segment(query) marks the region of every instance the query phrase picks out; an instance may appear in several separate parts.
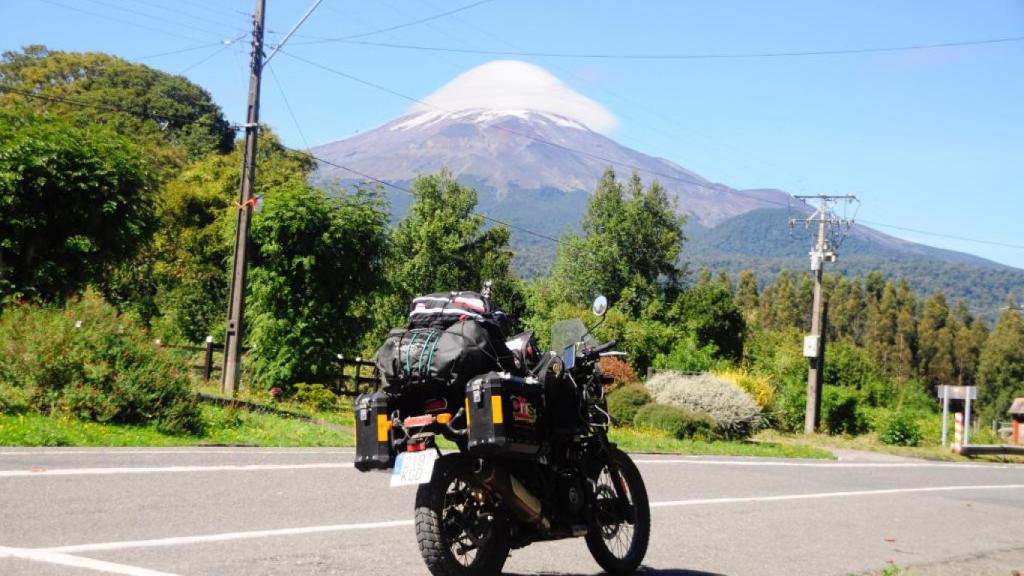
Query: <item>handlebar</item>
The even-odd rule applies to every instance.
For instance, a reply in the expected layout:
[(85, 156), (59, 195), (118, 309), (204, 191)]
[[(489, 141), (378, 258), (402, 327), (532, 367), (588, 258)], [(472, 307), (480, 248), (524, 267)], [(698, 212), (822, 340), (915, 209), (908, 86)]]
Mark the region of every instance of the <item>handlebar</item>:
[(613, 339), (603, 344), (601, 344), (591, 349), (587, 353), (589, 357), (597, 357), (602, 353), (613, 348), (617, 345), (617, 341)]

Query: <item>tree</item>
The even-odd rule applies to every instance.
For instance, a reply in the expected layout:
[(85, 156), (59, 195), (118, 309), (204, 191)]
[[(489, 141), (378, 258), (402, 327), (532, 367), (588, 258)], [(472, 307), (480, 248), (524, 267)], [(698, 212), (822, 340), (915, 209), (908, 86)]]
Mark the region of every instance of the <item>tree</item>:
[(322, 380), (330, 372), (336, 353), (351, 350), (371, 323), (368, 300), (372, 292), (380, 287), (384, 250), (387, 240), (387, 215), (378, 196), (360, 191), (332, 199), (301, 181), (290, 181), (277, 187), (266, 196), (263, 209), (254, 216), (252, 230), (254, 251), (249, 279), (251, 295), (247, 309), (249, 354), (255, 384), (260, 387), (290, 386), (298, 382)]
[(681, 271), (676, 263), (685, 237), (682, 230), (686, 217), (677, 214), (677, 206), (655, 180), (645, 189), (639, 176), (635, 172), (626, 186), (617, 180), (613, 170), (607, 169), (591, 198), (582, 223), (583, 235), (565, 234), (560, 245), (553, 275), (554, 281), (568, 302), (583, 302), (599, 292), (622, 302), (635, 313), (659, 295), (673, 292), (680, 285)]
[(983, 418), (994, 420), (1005, 417), (1006, 411), (1015, 397), (1024, 395), (1024, 324), (1019, 313), (1011, 307), (1002, 313), (995, 327), (986, 341), (981, 352), (978, 370), (978, 395), (979, 411)]
[(718, 353), (733, 360), (739, 360), (742, 355), (746, 324), (742, 313), (728, 288), (717, 282), (696, 285), (681, 293), (674, 304), (670, 316), (674, 320), (685, 325), (689, 331), (696, 335), (698, 344), (702, 347), (712, 343)]
[(492, 299), (515, 320), (525, 314), (525, 297), (511, 269), (512, 252), (509, 246), (509, 230), (502, 225), (484, 229), (485, 219), (474, 212), (477, 202), (476, 191), (455, 181), (447, 171), (438, 174), (418, 177), (414, 182), (411, 191), (414, 201), (407, 215), (397, 224), (386, 266), (388, 293), (382, 297), (378, 307), (381, 312), (374, 338), (379, 337), (389, 328), (403, 323), (408, 304), (415, 296), (438, 291), (480, 290), (486, 280), (493, 281)]
[(88, 282), (101, 281), (112, 267), (131, 258), (152, 233), (156, 203), (154, 177), (148, 168), (144, 151), (103, 125), (76, 126), (66, 119), (23, 112), (16, 116), (8, 112), (0, 112), (0, 294), (32, 300), (60, 302), (83, 289)]
[[(233, 130), (207, 91), (186, 79), (102, 53), (82, 53), (51, 51), (43, 46), (35, 45), (18, 52), (6, 51), (0, 58), (0, 80), (8, 90), (0, 93), (0, 108), (23, 104), (48, 113), (76, 118), (79, 124), (106, 124), (116, 132), (143, 144), (160, 143), (165, 149), (164, 158), (177, 165), (186, 158), (196, 159), (212, 151), (225, 152), (232, 150), (234, 136)], [(32, 93), (36, 98), (27, 97), (10, 89)]]
[(957, 322), (953, 345), (954, 366), (958, 385), (975, 385), (977, 368), (982, 348), (988, 335), (988, 331), (984, 323), (973, 317), (962, 300), (957, 303), (954, 316)]
[[(120, 305), (152, 298), (162, 336), (169, 341), (200, 342), (209, 334), (220, 340), (228, 295), (228, 288), (242, 152), (239, 148), (228, 154), (212, 153), (190, 164), (166, 185), (162, 198), (158, 227), (148, 251), (129, 268), (143, 277), (130, 285), (104, 291), (108, 298)], [(272, 131), (263, 128), (259, 141), (255, 194), (268, 199), (282, 186), (294, 186), (304, 183), (315, 166), (311, 156), (285, 149)], [(156, 284), (141, 295), (132, 288), (143, 286), (144, 278)]]
[(918, 324), (919, 358), (919, 369), (929, 386), (951, 385), (956, 383), (954, 364), (954, 333), (956, 328), (943, 292), (936, 292), (925, 301), (921, 318)]

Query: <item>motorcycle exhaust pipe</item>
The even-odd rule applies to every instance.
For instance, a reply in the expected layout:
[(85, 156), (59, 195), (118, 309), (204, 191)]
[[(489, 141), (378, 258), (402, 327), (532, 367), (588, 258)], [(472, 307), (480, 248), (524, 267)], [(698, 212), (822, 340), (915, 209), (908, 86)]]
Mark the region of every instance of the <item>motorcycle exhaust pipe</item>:
[(481, 482), (488, 488), (499, 494), (515, 515), (522, 520), (535, 524), (546, 530), (550, 530), (550, 521), (542, 515), (541, 502), (534, 495), (513, 476), (508, 473), (504, 468), (482, 460), (476, 473)]

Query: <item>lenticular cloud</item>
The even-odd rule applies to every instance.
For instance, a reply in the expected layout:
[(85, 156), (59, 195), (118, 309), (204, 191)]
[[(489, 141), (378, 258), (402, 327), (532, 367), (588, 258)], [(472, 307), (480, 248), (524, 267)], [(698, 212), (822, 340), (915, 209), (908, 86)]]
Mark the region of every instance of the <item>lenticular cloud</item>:
[(544, 112), (572, 119), (598, 132), (608, 132), (616, 126), (617, 122), (614, 116), (600, 104), (573, 90), (544, 69), (526, 62), (507, 60), (499, 60), (480, 65), (460, 75), (423, 100), (426, 104), (418, 104), (412, 108), (412, 112), (436, 112), (440, 109), (449, 112), (468, 110), (485, 110), (498, 112), (527, 111)]

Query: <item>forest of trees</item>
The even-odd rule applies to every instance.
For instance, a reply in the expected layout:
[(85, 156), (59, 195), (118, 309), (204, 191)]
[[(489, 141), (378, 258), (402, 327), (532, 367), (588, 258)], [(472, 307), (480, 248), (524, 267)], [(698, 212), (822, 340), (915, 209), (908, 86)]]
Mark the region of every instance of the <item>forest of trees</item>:
[[(390, 328), (401, 324), (413, 296), (441, 290), (478, 289), (487, 278), (494, 281), (494, 299), (525, 329), (533, 329), (543, 342), (554, 320), (583, 315), (593, 295), (606, 294), (614, 305), (598, 335), (618, 339), (638, 374), (650, 367), (692, 371), (730, 368), (764, 376), (776, 390), (771, 421), (780, 428), (796, 428), (802, 416), (806, 366), (798, 346), (808, 328), (812, 281), (808, 274), (784, 271), (761, 282), (750, 270), (733, 276), (688, 269), (680, 260), (687, 222), (663, 188), (634, 174), (624, 180), (609, 169), (596, 185), (578, 233), (563, 233), (551, 274), (526, 282), (515, 275), (507, 227), (490, 225), (477, 211), (477, 194), (442, 169), (412, 183), (410, 211), (393, 227), (380, 189), (322, 189), (310, 185), (315, 159), (284, 147), (268, 128), (261, 131), (256, 181), (263, 208), (254, 214), (247, 308), (247, 384), (261, 389), (329, 378), (336, 353), (369, 356)], [(2, 56), (0, 72), (0, 315), (25, 306), (61, 307), (89, 293), (104, 301), (139, 330), (172, 343), (199, 343), (207, 334), (222, 338), (241, 158), (231, 128), (207, 92), (187, 80), (102, 54), (73, 54), (32, 47)], [(1000, 419), (1014, 396), (1024, 394), (1024, 326), (1011, 301), (993, 326), (973, 316), (962, 302), (949, 302), (940, 291), (925, 297), (880, 271), (857, 277), (826, 276), (825, 291), (829, 306), (826, 402), (854, 401), (867, 409), (924, 410), (933, 403), (935, 385), (979, 385), (979, 408), (986, 419)]]

